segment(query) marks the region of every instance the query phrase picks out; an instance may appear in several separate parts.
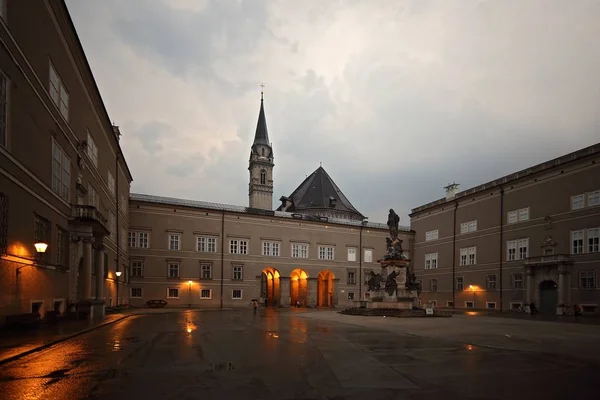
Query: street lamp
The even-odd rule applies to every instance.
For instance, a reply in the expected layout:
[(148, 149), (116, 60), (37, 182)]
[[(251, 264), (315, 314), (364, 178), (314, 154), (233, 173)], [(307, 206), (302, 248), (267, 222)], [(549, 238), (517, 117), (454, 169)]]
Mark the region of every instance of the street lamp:
[(115, 274), (117, 278), (116, 281), (116, 295), (117, 299), (116, 304), (117, 302), (117, 308), (119, 305), (119, 277), (121, 276), (122, 272), (120, 271), (116, 271)]

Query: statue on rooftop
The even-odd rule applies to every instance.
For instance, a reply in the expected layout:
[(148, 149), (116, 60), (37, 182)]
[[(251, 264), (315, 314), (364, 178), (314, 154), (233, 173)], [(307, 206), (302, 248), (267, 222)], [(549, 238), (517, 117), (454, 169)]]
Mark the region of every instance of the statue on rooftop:
[(389, 212), (387, 224), (390, 234), (390, 238), (394, 241), (398, 239), (398, 227), (400, 218), (399, 217), (392, 208), (391, 210), (390, 208)]

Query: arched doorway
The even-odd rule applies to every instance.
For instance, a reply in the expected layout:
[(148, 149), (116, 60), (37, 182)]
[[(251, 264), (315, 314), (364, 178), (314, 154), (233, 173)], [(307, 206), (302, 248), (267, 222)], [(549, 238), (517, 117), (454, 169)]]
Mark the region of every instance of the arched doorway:
[(539, 288), (539, 294), (540, 302), (539, 309), (540, 313), (550, 315), (555, 315), (556, 313), (558, 302), (558, 291), (557, 284), (553, 281), (549, 280), (545, 280), (540, 283)]
[(272, 306), (276, 305), (279, 301), (280, 297), (280, 276), (279, 271), (271, 267), (267, 267), (262, 271), (261, 282), (261, 297), (266, 298), (268, 306)]
[(333, 281), (335, 278), (334, 274), (328, 270), (323, 270), (318, 274), (317, 285), (317, 307), (333, 307), (333, 297), (334, 285)]
[(295, 269), (290, 275), (290, 291), (291, 305), (295, 306), (297, 301), (300, 301), (300, 306), (305, 307), (308, 305), (308, 275), (304, 270), (300, 269)]

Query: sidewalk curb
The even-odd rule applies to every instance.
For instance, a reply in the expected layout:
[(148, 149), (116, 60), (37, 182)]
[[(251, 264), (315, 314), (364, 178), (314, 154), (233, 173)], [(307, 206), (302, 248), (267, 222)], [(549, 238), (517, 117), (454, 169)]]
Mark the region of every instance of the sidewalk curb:
[(11, 362), (31, 354), (44, 350), (62, 342), (66, 341), (89, 332), (121, 321), (128, 318), (132, 317), (134, 315), (127, 315), (108, 322), (101, 323), (92, 327), (81, 330), (52, 341), (48, 343), (42, 345), (23, 352), (13, 356), (0, 360), (0, 366)]

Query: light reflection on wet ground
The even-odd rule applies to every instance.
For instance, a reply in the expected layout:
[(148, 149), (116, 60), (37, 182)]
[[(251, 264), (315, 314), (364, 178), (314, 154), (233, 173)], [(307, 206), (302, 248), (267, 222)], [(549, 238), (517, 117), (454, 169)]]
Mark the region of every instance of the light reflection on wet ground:
[[(563, 395), (567, 398), (586, 398), (595, 381), (588, 362), (558, 360), (543, 354), (528, 354), (425, 338), (324, 320), (311, 320), (296, 312), (266, 309), (255, 315), (247, 310), (224, 312), (186, 312), (140, 315), (76, 338), (4, 366), (0, 373), (0, 399), (107, 399), (156, 398), (289, 399), (332, 398), (376, 400), (411, 394), (421, 399), (455, 399), (473, 396), (480, 398), (533, 398)], [(545, 389), (546, 382), (554, 382), (552, 389)]]

